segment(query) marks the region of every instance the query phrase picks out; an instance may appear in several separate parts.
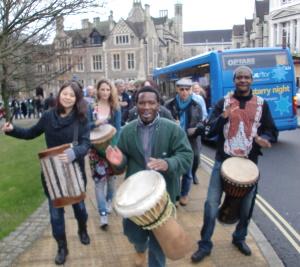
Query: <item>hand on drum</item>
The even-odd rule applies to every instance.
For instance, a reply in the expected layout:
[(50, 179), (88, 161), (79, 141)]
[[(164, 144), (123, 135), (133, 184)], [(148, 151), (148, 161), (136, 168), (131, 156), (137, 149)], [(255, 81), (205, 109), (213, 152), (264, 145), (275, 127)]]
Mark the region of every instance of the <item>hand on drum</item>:
[(117, 146), (113, 147), (110, 145), (109, 145), (106, 150), (106, 157), (109, 162), (114, 165), (116, 165), (116, 166), (121, 164), (123, 159), (123, 155), (121, 151), (119, 150)]
[(149, 169), (157, 171), (167, 171), (168, 169), (168, 163), (164, 160), (160, 159), (150, 158), (150, 162), (147, 164), (149, 168)]
[(230, 117), (232, 112), (233, 112), (240, 107), (237, 107), (239, 106), (232, 108), (232, 104), (234, 103), (230, 102), (223, 111), (222, 116), (224, 119), (228, 118)]
[(271, 145), (271, 144), (268, 140), (261, 137), (259, 137), (256, 133), (255, 140), (255, 141), (259, 146), (264, 147), (269, 147), (270, 149)]
[(11, 123), (7, 122), (7, 124), (6, 122), (2, 128), (2, 131), (7, 132), (9, 132), (13, 130), (13, 125)]

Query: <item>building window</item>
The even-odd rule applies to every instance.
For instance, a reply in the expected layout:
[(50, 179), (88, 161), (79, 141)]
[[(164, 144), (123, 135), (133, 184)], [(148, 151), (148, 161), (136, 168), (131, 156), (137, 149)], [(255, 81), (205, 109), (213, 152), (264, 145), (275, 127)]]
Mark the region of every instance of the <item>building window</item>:
[(283, 23), (282, 26), (282, 45), (287, 45), (288, 41), (288, 34), (287, 23)]
[(129, 43), (129, 36), (127, 35), (117, 35), (119, 36), (115, 36), (115, 43), (118, 44), (124, 44)]
[(58, 83), (59, 83), (59, 87), (62, 87), (64, 84), (64, 80), (59, 80)]
[(59, 70), (62, 71), (66, 71), (67, 69), (67, 59), (66, 57), (63, 57), (59, 58)]
[(120, 69), (120, 54), (113, 54), (113, 68), (116, 69)]
[(46, 64), (45, 66), (45, 70), (46, 72), (50, 72), (50, 64)]
[(43, 66), (42, 65), (38, 65), (37, 70), (38, 73), (42, 73), (43, 71)]
[(85, 87), (85, 84), (83, 79), (79, 79), (78, 82), (82, 85), (80, 86)]
[(239, 41), (236, 45), (236, 48), (240, 48), (241, 47)]
[(76, 57), (75, 61), (77, 65), (77, 71), (80, 72), (84, 71), (83, 58), (81, 55), (80, 57)]
[(135, 68), (134, 63), (134, 53), (127, 53), (127, 65), (128, 69), (133, 69)]
[(67, 48), (67, 40), (60, 40), (59, 43), (60, 48)]
[(102, 39), (100, 34), (99, 34), (97, 30), (93, 30), (89, 36), (90, 38), (90, 43), (95, 45), (96, 44), (100, 44), (102, 43)]
[(93, 63), (93, 70), (102, 70), (102, 59), (101, 55), (93, 55), (93, 61), (92, 59)]
[(282, 4), (286, 4), (291, 3), (295, 0), (282, 0)]

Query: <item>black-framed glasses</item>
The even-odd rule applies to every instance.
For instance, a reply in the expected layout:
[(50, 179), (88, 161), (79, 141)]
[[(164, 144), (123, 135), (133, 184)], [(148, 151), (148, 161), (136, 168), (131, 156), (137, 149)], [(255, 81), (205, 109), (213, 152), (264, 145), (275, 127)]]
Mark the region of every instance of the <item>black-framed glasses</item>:
[(183, 90), (188, 91), (191, 89), (189, 88), (179, 88), (180, 91), (185, 91)]

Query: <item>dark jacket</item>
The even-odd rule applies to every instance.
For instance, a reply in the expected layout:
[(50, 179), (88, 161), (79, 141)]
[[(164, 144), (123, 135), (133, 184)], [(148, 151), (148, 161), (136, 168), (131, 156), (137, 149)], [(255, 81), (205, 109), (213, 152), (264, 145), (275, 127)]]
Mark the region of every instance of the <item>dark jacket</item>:
[(49, 96), (49, 97), (45, 99), (44, 104), (44, 110), (47, 110), (54, 107), (55, 103), (54, 105), (55, 101), (55, 98), (51, 96)]
[[(202, 116), (203, 118), (202, 109), (199, 103), (192, 99), (187, 109), (188, 114), (187, 129), (192, 128), (196, 128), (203, 125)], [(176, 98), (174, 98), (166, 102), (165, 107), (170, 111), (172, 115), (175, 120), (179, 120), (179, 107)], [(200, 152), (200, 148), (198, 144), (201, 140), (199, 136), (193, 135), (195, 136), (188, 136), (188, 139), (195, 155), (198, 155)]]
[[(72, 143), (74, 134), (75, 122), (77, 119), (75, 112), (73, 110), (68, 116), (64, 117), (60, 117), (57, 113), (56, 109), (45, 111), (39, 121), (36, 124), (29, 128), (23, 128), (13, 125), (13, 131), (4, 133), (7, 135), (15, 137), (20, 139), (24, 139), (28, 140), (33, 139), (39, 136), (44, 133), (46, 142), (47, 148), (51, 148), (65, 144)], [(78, 145), (73, 147), (74, 152), (76, 157), (76, 161), (78, 161), (85, 182), (86, 184), (86, 177), (84, 165), (84, 157), (90, 147), (90, 128), (89, 121), (87, 118), (83, 123), (79, 122)], [(48, 196), (48, 192), (45, 186), (44, 178), (42, 178), (44, 189), (47, 196)]]
[[(224, 103), (225, 99), (223, 97), (216, 103), (208, 123), (208, 126), (210, 126), (210, 129), (208, 137), (212, 137), (218, 135), (217, 141), (217, 145), (216, 160), (222, 162), (231, 156), (226, 154), (224, 151), (225, 138), (223, 133), (224, 125), (228, 122), (228, 118), (224, 119), (222, 115), (224, 107)], [(271, 115), (267, 101), (264, 100), (263, 103), (262, 115), (260, 121), (260, 125), (257, 130), (257, 134), (271, 142), (276, 142), (278, 135), (278, 131)], [(249, 159), (256, 163), (258, 162), (258, 155), (262, 155), (260, 146), (253, 139), (252, 148), (249, 155)], [(234, 93), (233, 97), (240, 102), (240, 108), (243, 109), (248, 101), (252, 99), (252, 90), (250, 96), (240, 96)]]

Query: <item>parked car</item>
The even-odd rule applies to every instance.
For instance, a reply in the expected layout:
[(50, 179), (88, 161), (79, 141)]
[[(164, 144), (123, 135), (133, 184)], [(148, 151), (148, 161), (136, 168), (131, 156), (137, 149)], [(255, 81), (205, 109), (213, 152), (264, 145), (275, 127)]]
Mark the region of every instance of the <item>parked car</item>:
[(297, 106), (300, 107), (300, 88), (298, 88), (296, 96), (297, 96)]

